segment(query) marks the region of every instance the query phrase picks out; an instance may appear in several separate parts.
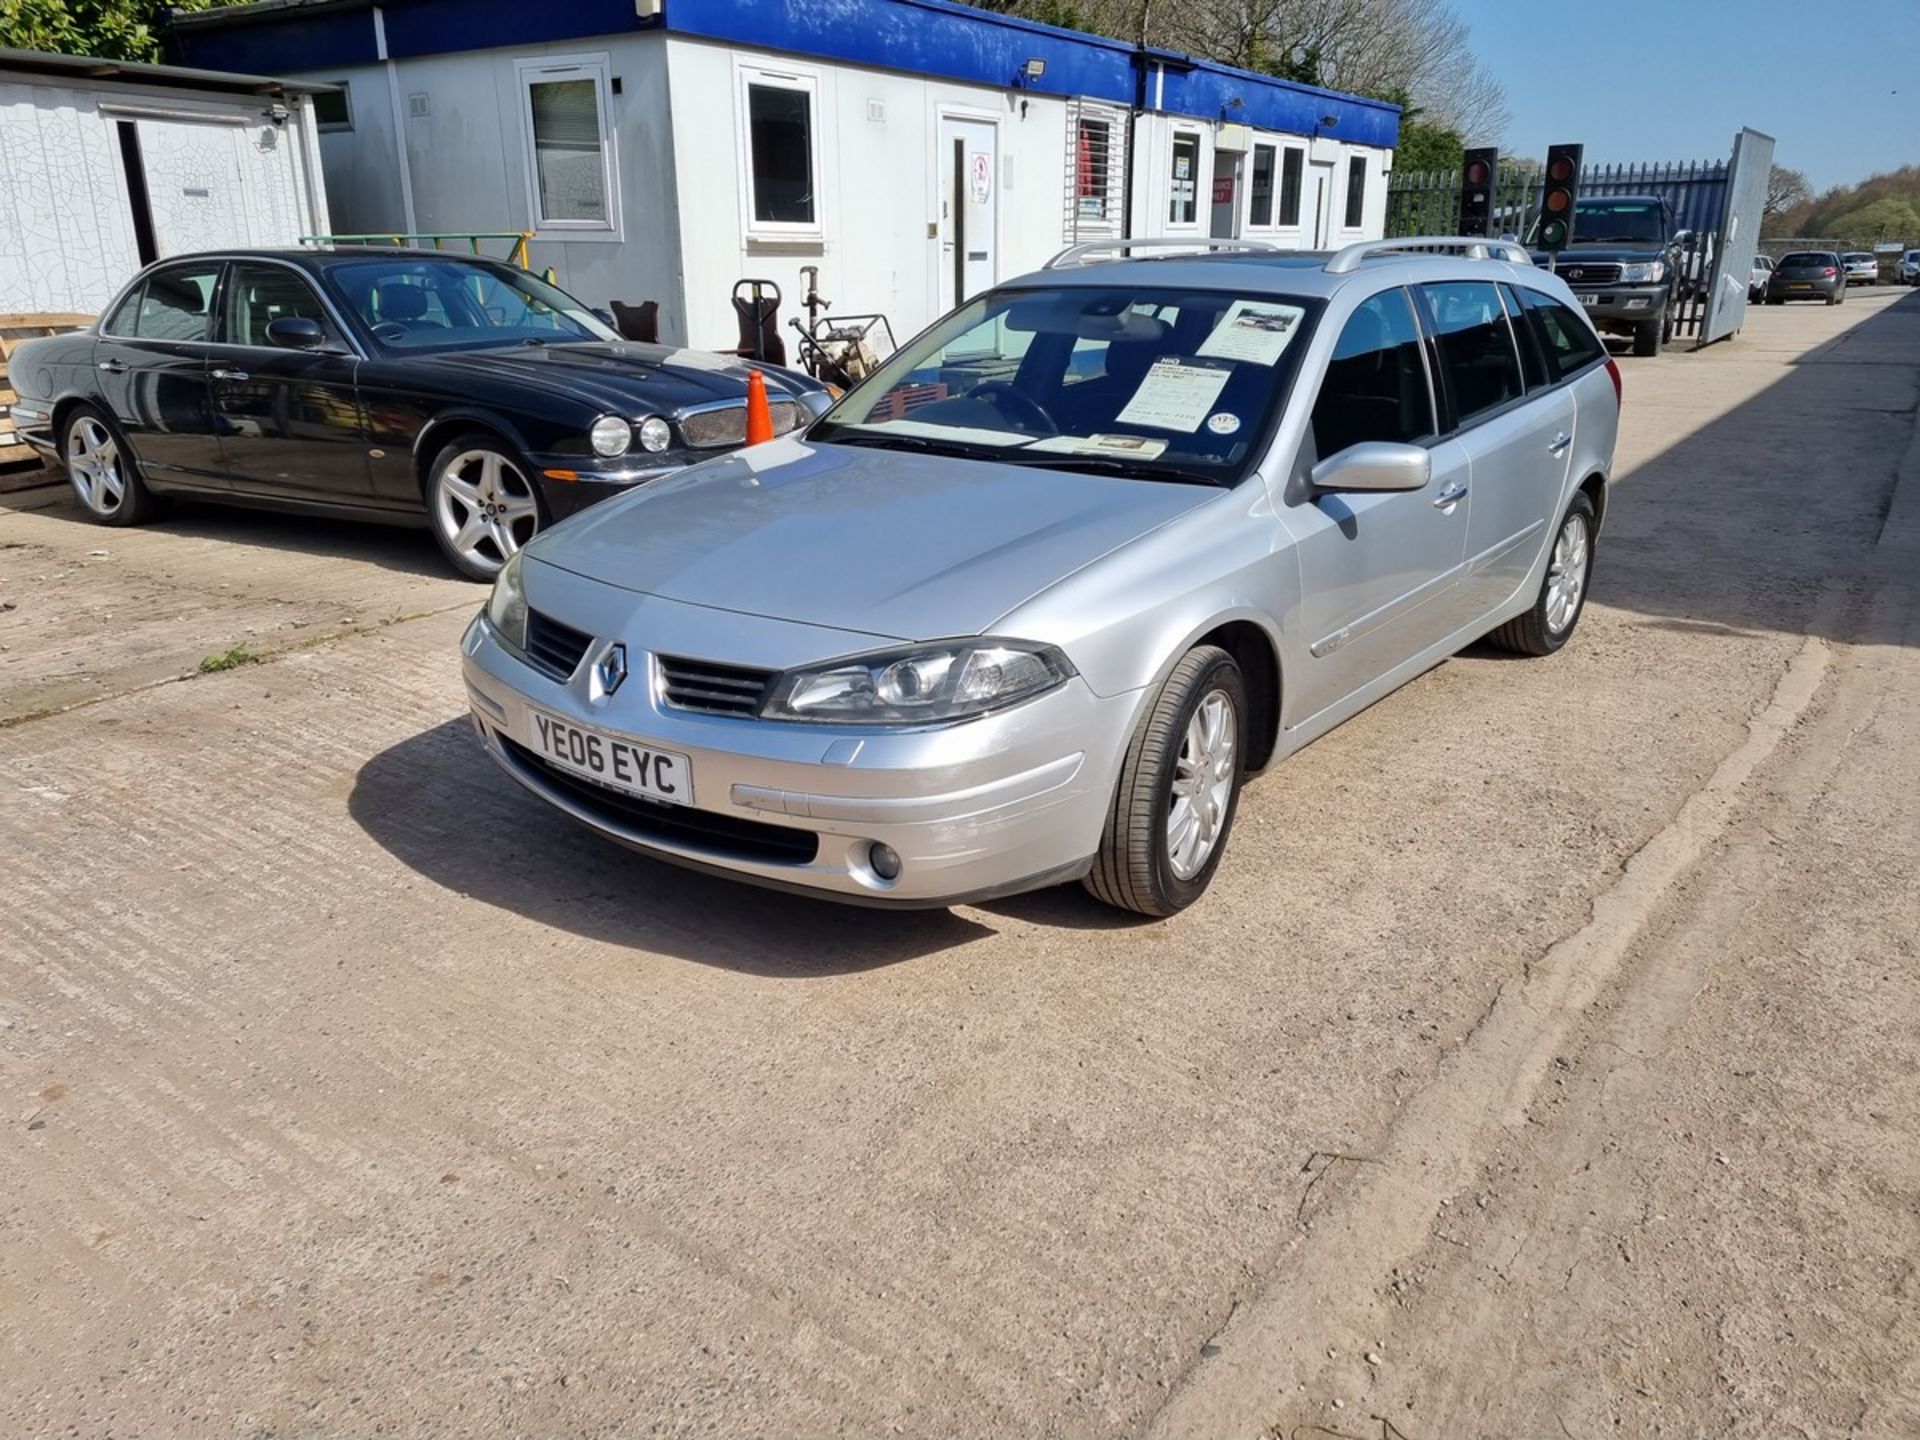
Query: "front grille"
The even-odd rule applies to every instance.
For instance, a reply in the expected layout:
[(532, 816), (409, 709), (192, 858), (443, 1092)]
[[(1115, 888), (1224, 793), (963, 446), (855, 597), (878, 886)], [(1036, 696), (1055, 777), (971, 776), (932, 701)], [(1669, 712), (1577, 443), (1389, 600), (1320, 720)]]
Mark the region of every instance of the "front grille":
[[(692, 448), (715, 448), (744, 445), (746, 437), (746, 408), (744, 401), (738, 404), (694, 412), (681, 420), (680, 427), (687, 445)], [(800, 407), (792, 401), (771, 401), (769, 408), (775, 435), (783, 434), (795, 428), (801, 421)]]
[(759, 713), (776, 672), (663, 655), (658, 657), (664, 702), (677, 708), (714, 714), (752, 717)]
[(573, 675), (592, 641), (592, 637), (534, 610), (528, 610), (526, 657), (534, 667), (555, 680), (565, 681)]
[(590, 814), (627, 833), (719, 857), (788, 865), (812, 864), (818, 854), (818, 838), (812, 831), (763, 823), (683, 806), (661, 804), (616, 791), (572, 775), (501, 733), (495, 732), (512, 760)]
[(1561, 264), (1556, 272), (1571, 285), (1598, 285), (1618, 283), (1622, 267), (1618, 264), (1582, 263), (1571, 265)]

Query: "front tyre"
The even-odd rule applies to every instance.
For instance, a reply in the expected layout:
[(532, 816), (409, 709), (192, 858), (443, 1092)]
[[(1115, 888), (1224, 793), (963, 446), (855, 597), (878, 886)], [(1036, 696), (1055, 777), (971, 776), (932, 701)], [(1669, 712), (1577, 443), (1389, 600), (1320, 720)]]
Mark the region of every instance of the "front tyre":
[(80, 501), (92, 519), (109, 526), (131, 526), (149, 519), (158, 505), (141, 477), (138, 465), (113, 422), (101, 411), (89, 405), (80, 405), (67, 417), (61, 454), (70, 480)]
[(1182, 658), (1155, 697), (1128, 747), (1094, 867), (1083, 883), (1089, 892), (1107, 904), (1147, 916), (1167, 917), (1189, 906), (1205, 892), (1224, 853), (1243, 781), (1248, 701), (1244, 675), (1230, 654), (1215, 646), (1199, 646)]
[(510, 557), (529, 542), (547, 522), (544, 505), (532, 479), (530, 468), (497, 438), (477, 431), (457, 437), (439, 451), (429, 470), (425, 488), (431, 528), (444, 555), (460, 574), (472, 580), (491, 581)]
[(1561, 526), (1554, 539), (1547, 570), (1535, 602), (1529, 610), (1491, 632), (1487, 639), (1501, 648), (1531, 656), (1548, 656), (1562, 647), (1572, 635), (1584, 607), (1590, 575), (1595, 531), (1595, 512), (1591, 499), (1583, 492), (1575, 495), (1564, 515)]
[(1658, 319), (1637, 322), (1634, 328), (1631, 354), (1642, 358), (1656, 356), (1660, 353), (1663, 339), (1663, 322)]

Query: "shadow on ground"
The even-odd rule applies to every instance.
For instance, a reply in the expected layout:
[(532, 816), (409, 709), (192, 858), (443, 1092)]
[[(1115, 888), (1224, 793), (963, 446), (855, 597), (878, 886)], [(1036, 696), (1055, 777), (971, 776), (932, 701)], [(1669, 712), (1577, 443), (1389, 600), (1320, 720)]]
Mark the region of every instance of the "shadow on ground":
[[(1915, 422), (1917, 364), (1920, 360), (1920, 294), (1910, 294), (1795, 360), (1776, 383), (1639, 466), (1615, 488), (1590, 592), (1595, 602), (1645, 615), (1647, 624), (1704, 633), (1801, 632), (1855, 643), (1899, 643), (1899, 632), (1861, 634), (1857, 617), (1838, 611), (1815, 615), (1816, 602), (1833, 581), (1859, 573), (1871, 563)], [(1692, 355), (1678, 353), (1659, 362), (1662, 383), (1683, 386)]]
[[(457, 579), (427, 529), (302, 515), (170, 498), (161, 514), (142, 528), (199, 539), (367, 563), (393, 572), (433, 579)], [(43, 515), (93, 529), (98, 528), (67, 490), (56, 503), (34, 507)]]
[(807, 978), (860, 971), (947, 951), (994, 932), (951, 911), (876, 911), (765, 890), (658, 862), (594, 836), (523, 790), (486, 753), (465, 716), (402, 741), (372, 758), (359, 772), (347, 805), (353, 818), (375, 841), (423, 877), (458, 893), (575, 934), (768, 977)]

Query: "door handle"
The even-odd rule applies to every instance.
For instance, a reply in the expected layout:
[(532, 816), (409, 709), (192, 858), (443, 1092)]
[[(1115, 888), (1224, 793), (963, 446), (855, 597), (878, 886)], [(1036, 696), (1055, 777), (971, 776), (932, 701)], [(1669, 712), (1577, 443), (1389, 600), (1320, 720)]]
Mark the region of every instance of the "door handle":
[(246, 381), (251, 377), (245, 371), (222, 368), (215, 368), (210, 373), (213, 379), (232, 381)]
[(1563, 454), (1571, 443), (1571, 436), (1564, 432), (1560, 432), (1548, 446), (1549, 453), (1556, 456)]
[(124, 373), (127, 368), (124, 362), (114, 359), (97, 362), (97, 369), (103, 372), (116, 375)]
[(1468, 492), (1468, 485), (1463, 482), (1454, 482), (1441, 490), (1432, 503), (1435, 508), (1447, 508), (1465, 497)]

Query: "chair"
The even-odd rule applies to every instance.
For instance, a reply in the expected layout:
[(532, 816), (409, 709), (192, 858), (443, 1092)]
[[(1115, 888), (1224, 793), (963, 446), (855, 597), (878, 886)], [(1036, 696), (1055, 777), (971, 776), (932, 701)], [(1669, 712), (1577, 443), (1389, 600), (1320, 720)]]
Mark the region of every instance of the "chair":
[(618, 333), (627, 340), (652, 344), (659, 344), (659, 302), (650, 299), (636, 306), (612, 299), (610, 306)]

